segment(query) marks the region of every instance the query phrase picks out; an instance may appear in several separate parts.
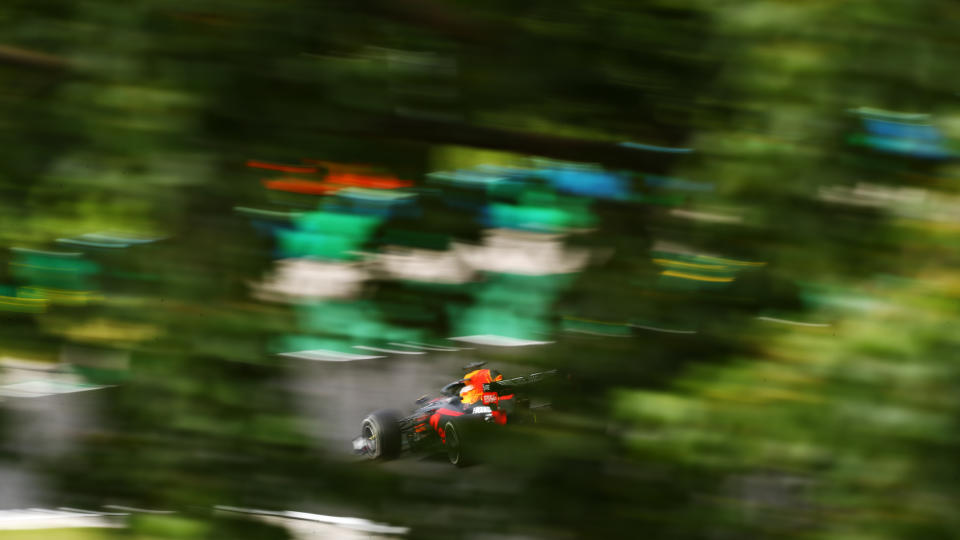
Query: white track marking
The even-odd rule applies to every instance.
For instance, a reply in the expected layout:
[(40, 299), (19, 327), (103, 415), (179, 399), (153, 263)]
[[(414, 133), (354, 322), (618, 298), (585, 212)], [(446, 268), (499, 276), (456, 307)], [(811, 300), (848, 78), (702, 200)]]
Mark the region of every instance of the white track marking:
[(452, 340), (485, 345), (509, 347), (537, 345), (544, 345), (554, 343), (551, 341), (535, 341), (496, 335), (478, 335), (454, 337), (448, 338)]
[(338, 525), (347, 528), (372, 533), (403, 535), (409, 533), (409, 527), (394, 526), (359, 518), (325, 515), (292, 511), (270, 511), (224, 506), (215, 506), (216, 510), (276, 518), (282, 518)]
[(818, 323), (811, 323), (787, 320), (783, 319), (776, 318), (770, 317), (760, 316), (755, 319), (766, 321), (778, 323), (791, 325), (811, 327), (830, 327), (830, 324)]
[(279, 353), (279, 356), (318, 361), (339, 362), (384, 358), (380, 355), (366, 355), (346, 353), (329, 350), (318, 349), (316, 350), (308, 350), (293, 352)]
[(378, 352), (382, 352), (394, 354), (413, 355), (421, 355), (426, 353), (419, 351), (404, 351), (389, 349), (366, 346), (355, 346), (352, 348), (371, 351)]

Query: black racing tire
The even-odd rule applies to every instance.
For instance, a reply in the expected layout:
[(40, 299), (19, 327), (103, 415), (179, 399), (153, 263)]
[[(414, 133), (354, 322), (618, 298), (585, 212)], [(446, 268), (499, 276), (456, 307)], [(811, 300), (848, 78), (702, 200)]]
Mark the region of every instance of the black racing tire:
[(368, 446), (370, 459), (379, 460), (391, 460), (396, 458), (400, 455), (401, 447), (401, 433), (399, 422), (401, 416), (399, 412), (394, 410), (379, 410), (368, 415), (362, 420), (361, 436), (374, 442)]
[(469, 422), (457, 418), (447, 420), (443, 426), (446, 452), (449, 462), (458, 467), (466, 467), (476, 463), (474, 449), (470, 444), (472, 434), (472, 430)]

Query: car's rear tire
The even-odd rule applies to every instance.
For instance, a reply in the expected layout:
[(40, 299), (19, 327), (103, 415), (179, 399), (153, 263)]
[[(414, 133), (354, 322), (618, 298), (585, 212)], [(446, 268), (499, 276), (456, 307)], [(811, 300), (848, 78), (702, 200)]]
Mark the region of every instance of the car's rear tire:
[(401, 433), (399, 422), (401, 416), (399, 412), (392, 410), (381, 410), (369, 414), (362, 422), (361, 435), (367, 442), (368, 455), (371, 459), (388, 460), (394, 459), (399, 456), (401, 449)]
[(467, 422), (452, 419), (446, 421), (444, 425), (444, 443), (450, 463), (458, 467), (465, 467), (475, 463), (474, 456), (469, 441), (470, 430), (468, 428)]

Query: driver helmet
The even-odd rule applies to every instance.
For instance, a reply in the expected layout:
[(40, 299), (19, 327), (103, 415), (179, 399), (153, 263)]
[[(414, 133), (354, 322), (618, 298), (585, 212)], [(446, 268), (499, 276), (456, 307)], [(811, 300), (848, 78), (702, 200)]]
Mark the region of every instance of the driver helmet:
[(465, 404), (470, 404), (475, 403), (480, 400), (483, 394), (483, 384), (495, 381), (503, 380), (503, 376), (499, 373), (488, 369), (479, 369), (466, 374), (463, 379), (465, 384), (460, 391), (461, 402)]

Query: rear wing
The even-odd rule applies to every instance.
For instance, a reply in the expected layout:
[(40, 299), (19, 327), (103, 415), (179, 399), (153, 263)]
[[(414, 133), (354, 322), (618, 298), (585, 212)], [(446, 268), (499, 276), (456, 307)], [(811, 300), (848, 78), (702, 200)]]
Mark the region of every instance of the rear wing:
[(531, 385), (558, 374), (558, 370), (549, 370), (551, 371), (540, 372), (518, 377), (483, 384), (483, 391), (495, 391), (497, 392), (521, 386)]

